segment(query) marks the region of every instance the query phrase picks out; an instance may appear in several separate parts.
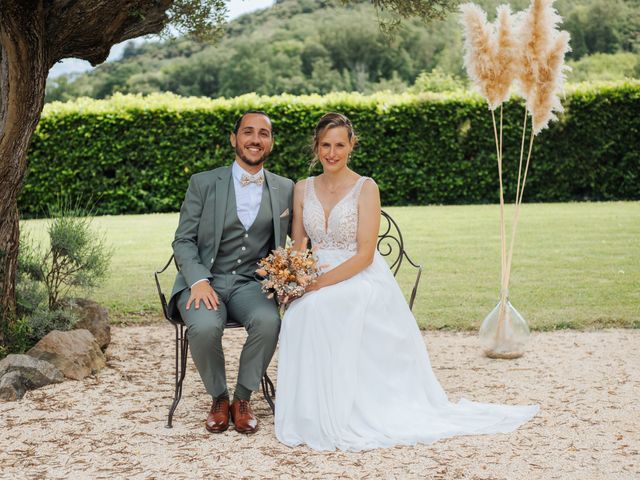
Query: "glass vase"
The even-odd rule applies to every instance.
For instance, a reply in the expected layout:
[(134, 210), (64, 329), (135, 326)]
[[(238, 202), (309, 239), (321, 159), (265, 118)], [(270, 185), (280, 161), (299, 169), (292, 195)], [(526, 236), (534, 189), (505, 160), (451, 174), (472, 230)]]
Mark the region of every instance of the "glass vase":
[(501, 295), (498, 303), (483, 321), (479, 332), (481, 347), (485, 355), (490, 358), (507, 359), (513, 359), (521, 357), (524, 353), (525, 347), (530, 335), (528, 324), (516, 309), (511, 305), (508, 295)]

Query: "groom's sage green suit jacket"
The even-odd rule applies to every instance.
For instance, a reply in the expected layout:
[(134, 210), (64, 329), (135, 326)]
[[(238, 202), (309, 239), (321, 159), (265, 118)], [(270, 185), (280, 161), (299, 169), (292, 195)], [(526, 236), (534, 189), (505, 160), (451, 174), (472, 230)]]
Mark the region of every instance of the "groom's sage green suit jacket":
[[(176, 276), (169, 303), (169, 310), (172, 317), (177, 318), (178, 311), (176, 303), (178, 294), (198, 281), (205, 278), (212, 279), (212, 268), (215, 262), (223, 232), (232, 172), (231, 165), (192, 175), (181, 209), (179, 223), (172, 246), (179, 271)], [(290, 230), (293, 207), (293, 193), (294, 183), (289, 179), (274, 174), (264, 169), (265, 188), (269, 188), (269, 192), (273, 221), (273, 248), (285, 245), (287, 236)]]

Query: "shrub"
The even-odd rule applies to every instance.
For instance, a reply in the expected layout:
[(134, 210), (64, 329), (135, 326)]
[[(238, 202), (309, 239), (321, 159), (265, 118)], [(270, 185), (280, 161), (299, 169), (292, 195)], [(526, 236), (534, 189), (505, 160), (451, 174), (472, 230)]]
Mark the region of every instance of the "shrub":
[[(247, 95), (233, 99), (182, 98), (169, 94), (144, 97), (115, 95), (109, 102), (81, 99), (71, 103), (48, 103), (30, 148), (28, 172), (20, 202), (21, 212), (27, 216), (41, 215), (60, 193), (96, 197), (96, 214), (168, 212), (178, 211), (191, 174), (231, 163), (234, 153), (229, 145), (229, 132), (237, 116), (247, 109), (265, 109), (274, 121), (275, 146), (266, 168), (295, 180), (307, 176), (311, 153), (308, 146), (314, 125), (325, 111), (341, 111), (351, 118), (362, 141), (352, 156), (352, 167), (361, 174), (373, 177), (379, 185), (384, 205), (495, 203), (499, 197), (492, 123), (486, 104), (479, 96), (459, 91), (445, 94), (395, 95), (330, 94), (325, 96), (293, 96), (265, 97)], [(527, 180), (526, 201), (617, 200), (640, 200), (640, 81), (613, 84), (581, 85), (570, 90), (563, 101), (565, 112), (534, 144), (533, 160)], [(505, 186), (507, 199), (514, 196), (517, 157), (521, 141), (522, 101), (516, 98), (507, 103), (504, 110)]]
[(27, 275), (18, 273), (16, 281), (16, 315), (19, 317), (29, 317), (37, 311), (46, 310), (48, 307), (48, 296), (46, 288), (42, 282), (38, 281)]
[(93, 231), (88, 210), (72, 206), (69, 202), (59, 201), (49, 211), (50, 218), (48, 222), (49, 246), (44, 249), (32, 241), (27, 234), (22, 233), (20, 241), (17, 269), (16, 294), (16, 322), (3, 322), (5, 343), (5, 347), (0, 353), (0, 358), (9, 353), (22, 353), (30, 348), (53, 329), (63, 331), (73, 329), (78, 319), (66, 300), (66, 295), (73, 289), (89, 289), (97, 285), (107, 274), (111, 253), (105, 244), (104, 238)]
[(42, 257), (41, 259), (37, 248), (27, 233), (22, 231), (19, 245), (19, 249), (17, 262), (16, 285), (16, 315), (20, 318), (29, 316), (37, 310), (46, 308), (48, 299), (47, 291), (43, 282)]
[[(21, 244), (21, 274), (33, 282), (44, 284), (48, 298), (48, 309), (55, 310), (60, 307), (60, 302), (73, 287), (88, 290), (96, 286), (106, 277), (111, 256), (111, 252), (106, 246), (104, 238), (92, 230), (91, 219), (86, 210), (72, 205), (66, 201), (60, 201), (49, 210), (48, 232), (49, 236), (49, 247), (43, 252), (29, 242), (28, 238), (23, 238)], [(27, 288), (28, 295), (22, 295), (26, 307), (38, 308), (34, 304), (39, 296), (35, 284)]]
[(49, 310), (45, 307), (39, 308), (27, 315), (20, 317), (14, 322), (10, 324), (3, 324), (3, 333), (5, 340), (5, 344), (0, 351), (0, 359), (11, 353), (23, 353), (27, 351), (32, 347), (42, 338), (50, 332), (54, 330), (65, 331), (73, 329), (78, 320), (77, 316), (72, 310), (68, 309)]
[(29, 328), (29, 339), (33, 345), (50, 332), (54, 330), (65, 331), (73, 329), (78, 320), (77, 315), (72, 311), (68, 309), (48, 310), (44, 309), (35, 311), (33, 314), (26, 318), (26, 322)]
[(27, 318), (21, 318), (9, 323), (3, 322), (2, 325), (5, 342), (4, 348), (0, 352), (0, 358), (12, 353), (23, 353), (30, 349), (36, 342), (33, 341), (31, 329)]

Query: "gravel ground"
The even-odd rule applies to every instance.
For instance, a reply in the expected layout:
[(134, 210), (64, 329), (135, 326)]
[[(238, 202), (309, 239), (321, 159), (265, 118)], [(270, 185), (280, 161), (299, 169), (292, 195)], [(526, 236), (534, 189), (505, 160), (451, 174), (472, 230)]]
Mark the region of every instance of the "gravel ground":
[[(240, 477), (245, 478), (392, 478), (475, 479), (640, 479), (640, 330), (566, 331), (533, 334), (526, 356), (510, 361), (485, 359), (479, 352), (476, 336), (465, 333), (424, 332), (436, 373), (453, 402), (463, 397), (478, 401), (541, 405), (541, 413), (514, 433), (450, 438), (430, 445), (405, 446), (357, 453), (319, 453), (304, 447), (290, 448), (278, 443), (274, 435), (272, 415), (265, 401), (257, 393), (252, 405), (261, 422), (261, 431), (250, 437), (231, 431), (218, 435), (206, 433), (203, 425), (210, 403), (191, 361), (172, 429), (165, 429), (166, 414), (172, 398), (173, 328), (167, 324), (113, 329), (107, 369), (82, 381), (69, 381), (30, 392), (19, 402), (0, 403), (0, 478), (116, 478), (139, 479)], [(234, 384), (238, 355), (245, 336), (241, 330), (228, 330), (224, 338), (230, 386)], [(275, 379), (275, 358), (269, 370)]]

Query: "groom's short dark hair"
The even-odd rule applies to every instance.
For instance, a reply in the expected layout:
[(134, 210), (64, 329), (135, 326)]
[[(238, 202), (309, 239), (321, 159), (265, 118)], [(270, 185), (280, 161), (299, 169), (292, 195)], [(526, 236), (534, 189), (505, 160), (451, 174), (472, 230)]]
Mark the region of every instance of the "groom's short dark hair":
[(248, 110), (243, 113), (236, 121), (234, 125), (233, 132), (236, 136), (237, 134), (239, 129), (242, 121), (246, 115), (251, 114), (259, 114), (264, 116), (268, 119), (271, 126), (271, 132), (273, 136), (273, 124), (270, 118), (266, 112), (259, 110)]

